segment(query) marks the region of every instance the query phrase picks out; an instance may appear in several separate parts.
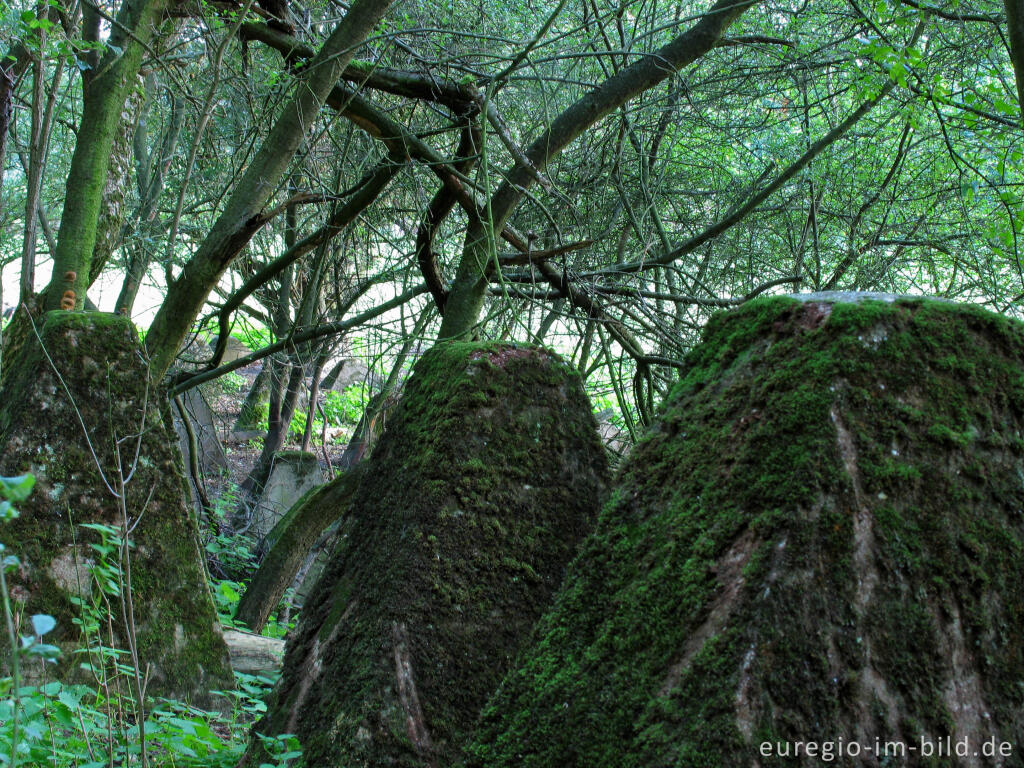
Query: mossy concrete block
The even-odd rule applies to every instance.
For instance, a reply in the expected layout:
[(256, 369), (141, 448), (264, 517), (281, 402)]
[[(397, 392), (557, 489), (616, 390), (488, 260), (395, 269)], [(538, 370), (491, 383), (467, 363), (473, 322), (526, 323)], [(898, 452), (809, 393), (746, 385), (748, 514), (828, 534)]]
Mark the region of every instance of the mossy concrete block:
[[(928, 300), (762, 299), (713, 317), (651, 432), (631, 451), (612, 495), (531, 644), (488, 705), (465, 761), (471, 767), (819, 766), (826, 748), (837, 765), (924, 765), (920, 752), (839, 759), (838, 742), (871, 748), (893, 741), (921, 749), (921, 738), (966, 740), (973, 752), (993, 740), (1013, 744), (1015, 765), (1024, 733), (1024, 325), (978, 308)], [(797, 742), (816, 744), (817, 755), (792, 758)], [(980, 757), (933, 764), (981, 765)]]
[[(46, 638), (69, 650), (81, 642), (73, 620), (81, 614), (70, 598), (95, 592), (89, 570), (97, 556), (90, 546), (98, 541), (97, 533), (82, 524), (101, 524), (121, 531), (126, 511), (133, 545), (128, 562), (122, 561), (116, 548), (107, 559), (121, 567), (124, 584), (130, 572), (135, 631), (143, 675), (149, 668), (148, 694), (184, 699), (203, 707), (216, 704), (208, 691), (233, 687), (233, 678), (206, 581), (196, 524), (187, 507), (177, 442), (162, 411), (167, 402), (162, 391), (148, 384), (148, 367), (141, 354), (137, 334), (128, 319), (100, 313), (53, 312), (46, 315), (37, 341), (34, 336), (4, 363), (11, 366), (0, 393), (0, 475), (32, 473), (38, 477), (33, 495), (20, 506), (21, 516), (0, 529), (5, 546), (20, 558), (23, 566), (11, 575), (11, 595), (25, 614), (46, 613), (57, 618), (57, 629)], [(117, 596), (111, 598), (114, 645), (127, 650), (128, 638)], [(82, 658), (68, 656), (60, 674), (73, 673)]]
[(353, 386), (366, 385), (372, 389), (380, 389), (383, 382), (380, 376), (371, 370), (364, 361), (354, 358), (342, 358), (329, 368), (325, 368), (327, 372), (323, 381), (322, 388), (343, 392)]
[(307, 452), (289, 450), (277, 452), (274, 457), (271, 472), (254, 512), (252, 526), (249, 532), (257, 539), (262, 540), (274, 527), (281, 518), (309, 491), (323, 484), (325, 480), (317, 455)]
[(343, 519), (343, 539), (309, 598), (287, 647), (283, 677), (266, 719), (255, 727), (260, 733), (298, 733), (308, 765), (380, 766), (449, 765), (489, 695), (531, 632), (535, 620), (561, 581), (566, 563), (589, 528), (602, 502), (607, 468), (588, 399), (573, 368), (542, 349), (461, 343), (439, 345), (419, 359), (402, 398), (389, 417), (351, 506)]
[[(220, 362), (223, 364), (233, 362), (250, 354), (254, 351), (246, 344), (233, 337), (229, 336), (225, 345), (225, 349)], [(219, 336), (214, 336), (210, 341), (210, 349), (216, 349), (219, 340)]]

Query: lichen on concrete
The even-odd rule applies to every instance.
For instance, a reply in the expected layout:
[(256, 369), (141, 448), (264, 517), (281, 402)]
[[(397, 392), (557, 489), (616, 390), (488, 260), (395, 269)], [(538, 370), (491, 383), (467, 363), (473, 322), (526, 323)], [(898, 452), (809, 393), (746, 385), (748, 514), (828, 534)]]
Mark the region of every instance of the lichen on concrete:
[[(118, 497), (123, 488), (131, 541), (130, 570), (136, 635), (143, 675), (149, 673), (148, 693), (187, 700), (204, 707), (218, 704), (209, 691), (233, 687), (233, 679), (206, 580), (196, 524), (186, 505), (180, 457), (162, 412), (167, 400), (158, 386), (147, 386), (148, 368), (141, 354), (135, 329), (127, 319), (102, 313), (49, 312), (39, 326), (4, 363), (8, 367), (0, 394), (0, 474), (35, 473), (37, 480), (33, 495), (21, 506), (21, 516), (0, 531), (7, 548), (19, 556), (24, 567), (12, 575), (13, 589), (27, 601), (18, 607), (28, 613), (49, 613), (59, 622), (50, 638), (68, 651), (82, 643), (73, 620), (81, 615), (71, 598), (91, 591), (90, 585), (80, 583), (98, 556), (89, 546), (98, 542), (98, 534), (82, 524), (101, 524), (122, 531), (125, 520)], [(118, 599), (112, 599), (114, 642), (127, 649), (127, 636)], [(60, 674), (74, 674), (80, 659), (68, 654)], [(109, 559), (128, 571), (115, 550)]]
[(398, 404), (391, 415), (342, 524), (340, 545), (306, 603), (300, 623), (289, 640), (283, 676), (267, 718), (255, 727), (260, 733), (298, 733), (308, 765), (378, 766), (429, 766), (450, 764), (485, 700), (528, 637), (540, 611), (561, 581), (565, 564), (591, 524), (602, 499), (607, 468), (590, 407), (576, 372), (548, 351), (503, 344), (458, 344), (440, 344), (420, 358)]
[[(817, 297), (805, 302), (781, 298), (759, 300), (713, 318), (651, 432), (632, 450), (613, 493), (533, 641), (487, 706), (464, 763), (475, 768), (820, 765), (819, 759), (766, 757), (762, 743), (902, 741), (919, 745), (921, 737), (967, 739), (978, 750), (989, 738), (1021, 747), (1024, 737), (1024, 325), (978, 308), (905, 297), (847, 303), (844, 297)], [(843, 757), (835, 765), (908, 765), (899, 759), (867, 761)], [(979, 757), (969, 757), (956, 765), (982, 765)]]

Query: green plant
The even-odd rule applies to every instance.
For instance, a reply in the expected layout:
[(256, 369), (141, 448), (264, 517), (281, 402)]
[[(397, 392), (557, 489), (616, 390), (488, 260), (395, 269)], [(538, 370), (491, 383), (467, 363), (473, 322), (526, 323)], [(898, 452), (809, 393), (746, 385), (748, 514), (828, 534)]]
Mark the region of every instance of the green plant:
[[(54, 661), (59, 655), (59, 649), (41, 641), (56, 625), (55, 619), (45, 613), (31, 616), (32, 636), (20, 635), (11, 604), (5, 575), (21, 565), (16, 555), (4, 555), (0, 567), (0, 593), (3, 602), (5, 624), (10, 651), (10, 663), (11, 675), (0, 683), (0, 692), (4, 697), (0, 702), (0, 720), (5, 726), (0, 732), (0, 740), (8, 744), (9, 764), (15, 766), (22, 752), (30, 753), (33, 736), (41, 732), (34, 720), (35, 710), (25, 704), (22, 697), (29, 692), (21, 687), (21, 661), (35, 656), (43, 666), (48, 661)], [(0, 520), (8, 521), (17, 517), (19, 513), (13, 505), (27, 499), (35, 483), (35, 477), (30, 474), (16, 477), (0, 477)], [(5, 552), (4, 544), (0, 543), (0, 555)]]
[[(246, 588), (246, 582), (238, 579), (250, 572), (255, 561), (254, 548), (255, 543), (248, 535), (229, 532), (226, 516), (238, 505), (238, 486), (230, 483), (215, 501), (213, 507), (212, 532), (205, 544), (210, 573), (221, 574), (223, 578), (212, 578), (211, 592), (220, 622), (223, 626), (246, 629), (235, 621), (237, 607)], [(282, 638), (297, 623), (297, 616), (293, 614), (285, 621), (279, 620), (277, 615), (271, 615), (261, 634), (268, 637)], [(292, 592), (288, 592), (283, 599), (290, 600)]]
[[(232, 575), (242, 574), (248, 571), (253, 561), (253, 549), (254, 543), (248, 535), (235, 533), (229, 523), (229, 517), (238, 505), (239, 499), (239, 490), (237, 484), (229, 483), (214, 501), (210, 521), (210, 532), (205, 542), (208, 563), (211, 573), (221, 574), (226, 580)], [(218, 590), (214, 589), (215, 597)]]
[[(141, 747), (140, 729), (129, 715), (130, 702), (117, 693), (109, 700), (89, 686), (50, 681), (37, 686), (25, 686), (20, 689), (21, 737), (17, 752), (20, 765), (51, 766), (58, 768), (99, 768), (111, 765), (131, 765), (140, 763)], [(271, 678), (236, 673), (237, 690), (219, 692), (228, 703), (225, 713), (205, 711), (174, 700), (158, 699), (151, 708), (143, 725), (150, 764), (157, 767), (229, 768), (237, 763), (247, 747), (250, 725), (266, 711), (264, 699), (276, 681)], [(274, 758), (273, 768), (288, 768), (300, 755), (295, 738), (285, 735), (268, 740), (267, 752)], [(0, 763), (11, 766), (8, 735), (11, 712), (8, 698), (0, 703)]]
[[(267, 637), (282, 639), (297, 625), (299, 613), (290, 612), (285, 615), (281, 615), (276, 612), (270, 615), (265, 625), (260, 634)], [(283, 597), (281, 605), (288, 605), (294, 599), (294, 590), (289, 588)]]
[(274, 336), (270, 329), (263, 325), (253, 323), (244, 318), (240, 318), (238, 322), (230, 331), (230, 335), (237, 340), (254, 350), (270, 345), (274, 340)]
[[(75, 599), (80, 615), (72, 621), (80, 629), (82, 646), (72, 651), (86, 658), (78, 667), (92, 675), (92, 685), (46, 680), (48, 665), (59, 657), (61, 650), (43, 640), (57, 625), (55, 618), (41, 613), (30, 617), (31, 635), (18, 632), (19, 621), (12, 609), (5, 575), (21, 565), (15, 555), (5, 554), (0, 572), (0, 586), (10, 651), (10, 675), (0, 679), (0, 766), (28, 765), (61, 768), (99, 768), (112, 765), (192, 766), (207, 768), (227, 768), (237, 763), (246, 749), (250, 725), (267, 710), (263, 700), (276, 680), (236, 673), (237, 690), (216, 692), (230, 702), (225, 713), (207, 712), (177, 701), (159, 698), (141, 718), (135, 700), (121, 680), (134, 671), (125, 661), (130, 654), (103, 640), (103, 629), (111, 627), (112, 601), (120, 599), (123, 582), (119, 563), (121, 548), (133, 546), (114, 527), (92, 524), (78, 526), (99, 538), (90, 544), (92, 589), (82, 591), (90, 597)], [(0, 479), (0, 519), (9, 520), (18, 515), (14, 504), (26, 499), (34, 484), (33, 476)], [(296, 740), (290, 735), (262, 739), (273, 768), (288, 768), (301, 754)], [(22, 685), (23, 671), (30, 664), (39, 664), (38, 684)]]
[(260, 768), (267, 766), (274, 768), (283, 768), (292, 761), (300, 757), (302, 753), (297, 737), (292, 734), (284, 734), (273, 736), (268, 736), (257, 733), (256, 735), (261, 742), (268, 756), (274, 760), (274, 764), (263, 763)]
[(13, 477), (0, 477), (0, 515), (0, 520), (6, 521), (17, 517), (18, 513), (13, 504), (18, 503), (27, 499), (35, 483), (34, 475), (28, 474), (23, 476)]
[[(80, 613), (71, 621), (79, 629), (82, 645), (73, 652), (83, 657), (80, 668), (92, 674), (97, 686), (103, 689), (107, 698), (111, 696), (110, 691), (118, 687), (121, 677), (133, 674), (134, 670), (126, 661), (127, 651), (117, 647), (109, 617), (116, 616), (124, 582), (120, 561), (120, 553), (123, 546), (133, 548), (135, 544), (123, 540), (118, 529), (108, 525), (93, 523), (81, 524), (78, 528), (94, 532), (100, 539), (89, 544), (93, 554), (88, 568), (92, 584), (89, 588), (81, 590), (83, 596), (71, 595), (70, 600)], [(105, 640), (104, 629), (108, 634)]]
[[(317, 433), (323, 429), (325, 421), (328, 427), (351, 427), (358, 423), (369, 397), (369, 388), (364, 382), (350, 386), (341, 392), (333, 390), (326, 391), (322, 408), (317, 410), (323, 415), (314, 417), (313, 432)], [(298, 437), (304, 433), (307, 417), (307, 411), (298, 410), (293, 417), (289, 430), (291, 435)], [(340, 439), (347, 439), (347, 435), (341, 435)]]
[(231, 394), (238, 394), (247, 390), (249, 383), (245, 377), (235, 372), (231, 371), (219, 377), (216, 381), (224, 393)]
[(230, 579), (214, 579), (211, 592), (213, 597), (219, 620), (222, 625), (232, 627), (236, 626), (234, 619), (238, 604), (245, 589), (244, 584)]
[[(247, 585), (243, 582), (233, 581), (229, 579), (213, 580), (212, 592), (219, 619), (222, 625), (247, 630), (245, 626), (235, 621), (238, 605)], [(281, 639), (285, 637), (288, 632), (296, 626), (298, 618), (297, 614), (292, 613), (285, 619), (275, 613), (270, 615), (260, 634), (264, 636)], [(282, 605), (290, 602), (293, 597), (293, 590), (289, 589), (285, 594), (282, 600)]]
[(340, 392), (331, 390), (326, 393), (324, 407), (325, 416), (329, 424), (343, 425), (357, 423), (370, 396), (368, 384), (360, 383), (351, 386)]

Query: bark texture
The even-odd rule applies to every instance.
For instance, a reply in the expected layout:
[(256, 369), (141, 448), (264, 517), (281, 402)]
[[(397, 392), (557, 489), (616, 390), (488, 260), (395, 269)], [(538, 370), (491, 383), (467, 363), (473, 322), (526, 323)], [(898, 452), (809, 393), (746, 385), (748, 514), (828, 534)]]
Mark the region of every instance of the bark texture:
[(1024, 116), (1024, 0), (1004, 0), (1009, 41), (1010, 56), (1014, 72), (1020, 108)]
[[(823, 754), (778, 757), (777, 742), (831, 743), (834, 765), (985, 765), (978, 752), (989, 739), (1019, 744), (1024, 735), (1024, 501), (1024, 325), (977, 308), (930, 300), (847, 301), (858, 296), (835, 295), (759, 300), (713, 318), (653, 429), (631, 452), (619, 482), (530, 646), (489, 704), (469, 753), (469, 767), (820, 766)], [(973, 755), (930, 762), (921, 754), (839, 756), (837, 741), (876, 747), (876, 738), (921, 747), (921, 738), (968, 740)]]
[(449, 766), (483, 704), (530, 633), (534, 621), (561, 580), (564, 567), (589, 527), (603, 496), (606, 466), (590, 407), (575, 371), (544, 350), (503, 345), (454, 344), (437, 346), (421, 358), (370, 460), (342, 526), (342, 538), (325, 572), (305, 604), (301, 620), (288, 644), (283, 677), (266, 718), (255, 730), (265, 733), (298, 733), (309, 765), (379, 766)]

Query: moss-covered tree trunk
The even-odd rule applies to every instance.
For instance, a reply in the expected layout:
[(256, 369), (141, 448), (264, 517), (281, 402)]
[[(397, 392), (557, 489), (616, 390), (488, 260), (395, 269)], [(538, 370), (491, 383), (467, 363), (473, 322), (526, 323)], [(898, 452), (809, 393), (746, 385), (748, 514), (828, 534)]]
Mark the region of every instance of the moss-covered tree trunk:
[[(532, 644), (491, 701), (470, 751), (469, 766), (625, 768), (646, 766), (995, 765), (976, 756), (989, 744), (1011, 743), (1016, 765), (1024, 724), (1024, 325), (976, 308), (929, 300), (876, 301), (835, 294), (761, 300), (713, 318), (653, 429), (631, 452), (617, 487)], [(967, 758), (926, 761), (922, 750), (948, 737), (971, 748)], [(906, 754), (878, 754), (886, 742), (903, 743)]]
[[(102, 636), (89, 638), (126, 651), (136, 649), (141, 679), (148, 677), (148, 694), (180, 698), (201, 706), (220, 705), (209, 692), (232, 687), (233, 679), (207, 585), (196, 525), (187, 505), (177, 444), (159, 409), (164, 394), (147, 387), (147, 366), (141, 355), (137, 333), (128, 320), (106, 314), (56, 311), (46, 314), (38, 342), (34, 334), (15, 352), (0, 392), (0, 475), (32, 473), (38, 478), (33, 495), (21, 507), (21, 516), (0, 530), (7, 548), (21, 559), (22, 566), (10, 577), (12, 598), (27, 614), (48, 613), (59, 622), (53, 636), (66, 652), (85, 643), (73, 621), (84, 617), (74, 598), (100, 602)], [(134, 545), (126, 550), (115, 547), (106, 554), (106, 566), (91, 546), (101, 539), (94, 525), (108, 526), (113, 536), (127, 537)], [(76, 675), (82, 657), (66, 654), (61, 676)], [(100, 601), (101, 584), (110, 588)]]
[(51, 282), (46, 291), (46, 309), (82, 308), (89, 283), (102, 203), (107, 183), (110, 160), (123, 115), (127, 94), (135, 84), (144, 51), (167, 0), (124, 0), (111, 30), (105, 53), (99, 61), (95, 72), (90, 71), (85, 81), (82, 116), (78, 129), (67, 182)]
[(262, 430), (263, 420), (269, 406), (269, 400), (271, 373), (274, 358), (266, 358), (252, 384), (240, 409), (239, 415), (233, 427), (232, 432), (245, 432)]
[(266, 719), (255, 728), (262, 733), (298, 733), (308, 765), (429, 766), (450, 764), (486, 698), (524, 642), (602, 500), (606, 465), (589, 405), (575, 370), (543, 350), (505, 345), (439, 344), (420, 359), (369, 462), (343, 523), (343, 539), (305, 605), (300, 622), (289, 641), (283, 676)]

